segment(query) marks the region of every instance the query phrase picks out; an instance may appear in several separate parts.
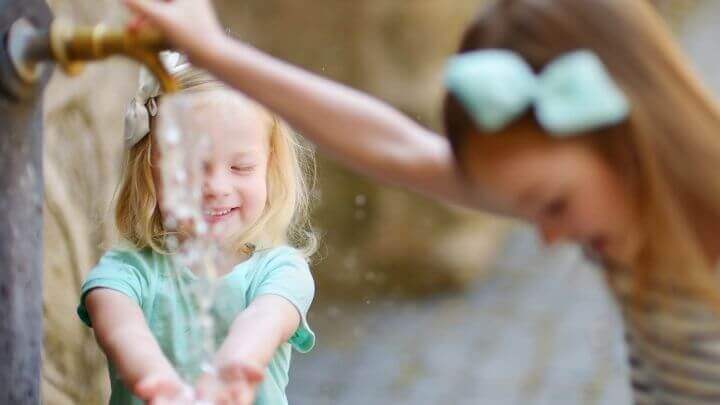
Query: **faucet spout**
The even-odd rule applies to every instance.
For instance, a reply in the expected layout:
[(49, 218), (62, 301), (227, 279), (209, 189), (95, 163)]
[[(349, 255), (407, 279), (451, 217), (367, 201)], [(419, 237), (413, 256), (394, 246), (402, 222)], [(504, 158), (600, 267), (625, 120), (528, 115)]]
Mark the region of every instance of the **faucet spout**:
[(164, 93), (172, 93), (178, 89), (178, 85), (159, 58), (159, 52), (170, 47), (160, 33), (151, 29), (142, 29), (136, 32), (125, 29), (112, 28), (102, 25), (87, 27), (75, 27), (61, 20), (55, 20), (48, 31), (40, 30), (33, 27), (25, 20), (18, 20), (11, 29), (8, 35), (9, 54), (18, 76), (26, 82), (31, 83), (39, 76), (39, 63), (48, 60), (54, 60), (66, 74), (75, 75), (81, 72), (85, 62), (100, 60), (117, 55), (128, 57), (146, 66), (157, 78)]

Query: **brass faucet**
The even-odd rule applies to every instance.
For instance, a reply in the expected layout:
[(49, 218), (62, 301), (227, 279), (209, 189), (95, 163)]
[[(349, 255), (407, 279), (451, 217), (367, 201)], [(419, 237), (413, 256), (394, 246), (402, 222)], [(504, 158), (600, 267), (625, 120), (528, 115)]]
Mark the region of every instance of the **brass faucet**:
[(48, 31), (42, 31), (34, 28), (26, 19), (17, 20), (9, 32), (7, 41), (8, 53), (18, 75), (26, 82), (33, 82), (39, 75), (39, 63), (48, 60), (54, 60), (66, 74), (75, 75), (81, 72), (85, 62), (104, 59), (116, 55), (126, 56), (144, 65), (157, 77), (164, 93), (171, 93), (178, 90), (178, 84), (161, 62), (159, 56), (159, 52), (168, 48), (168, 44), (160, 33), (151, 29), (142, 29), (136, 32), (125, 29), (110, 28), (104, 25), (98, 25), (90, 27), (75, 27), (61, 20), (55, 20)]

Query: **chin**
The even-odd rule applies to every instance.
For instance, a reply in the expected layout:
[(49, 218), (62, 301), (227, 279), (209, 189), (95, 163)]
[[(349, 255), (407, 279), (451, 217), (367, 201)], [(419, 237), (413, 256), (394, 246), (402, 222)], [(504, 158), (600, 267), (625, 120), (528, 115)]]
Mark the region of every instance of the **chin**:
[(220, 223), (218, 224), (214, 224), (211, 228), (211, 233), (214, 237), (223, 242), (232, 239), (233, 235), (238, 235), (245, 231), (244, 227), (238, 224), (234, 223)]
[(626, 256), (619, 254), (611, 248), (605, 250), (601, 252), (596, 251), (590, 248), (583, 249), (586, 258), (591, 262), (606, 269), (615, 269), (628, 268), (631, 261)]
[(259, 214), (257, 218), (238, 215), (230, 221), (219, 223), (212, 229), (217, 233), (215, 235), (221, 240), (223, 245), (233, 244), (256, 224), (261, 217)]

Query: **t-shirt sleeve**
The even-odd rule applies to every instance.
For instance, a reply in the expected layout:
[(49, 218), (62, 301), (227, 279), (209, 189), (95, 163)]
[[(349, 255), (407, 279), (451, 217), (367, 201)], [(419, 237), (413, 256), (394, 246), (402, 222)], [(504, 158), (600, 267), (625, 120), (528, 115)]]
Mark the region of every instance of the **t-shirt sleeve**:
[(270, 257), (263, 269), (258, 285), (249, 298), (249, 302), (260, 295), (277, 295), (286, 299), (295, 306), (299, 313), (301, 320), (299, 326), (288, 342), (297, 350), (302, 353), (309, 352), (315, 345), (315, 336), (307, 321), (307, 314), (314, 297), (315, 288), (314, 281), (307, 262), (301, 254), (292, 248), (281, 248), (269, 253)]
[(133, 264), (133, 260), (127, 260), (133, 253), (127, 252), (110, 251), (103, 256), (97, 265), (90, 272), (87, 276), (81, 288), (80, 302), (76, 312), (80, 318), (87, 326), (92, 327), (92, 323), (85, 305), (85, 297), (92, 290), (96, 288), (106, 288), (114, 290), (126, 295), (142, 307), (144, 295), (148, 288), (149, 281), (147, 272), (140, 266)]

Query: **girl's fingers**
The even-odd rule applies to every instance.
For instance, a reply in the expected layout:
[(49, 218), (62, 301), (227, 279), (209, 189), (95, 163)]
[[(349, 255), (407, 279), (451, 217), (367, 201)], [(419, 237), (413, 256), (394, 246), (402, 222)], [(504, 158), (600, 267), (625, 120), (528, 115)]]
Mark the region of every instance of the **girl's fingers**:
[(250, 384), (256, 384), (260, 382), (264, 379), (264, 372), (260, 367), (252, 365), (245, 365), (244, 374), (245, 372), (245, 377)]
[(136, 387), (136, 392), (139, 397), (147, 400), (152, 399), (156, 399), (160, 397), (172, 397), (180, 394), (183, 388), (181, 384), (172, 380), (165, 376), (152, 376), (139, 382)]
[(229, 387), (228, 392), (230, 400), (233, 405), (242, 405), (249, 404), (250, 390), (249, 386), (242, 384), (244, 385), (233, 385)]
[(162, 2), (158, 2), (150, 0), (123, 0), (124, 5), (134, 13), (139, 16), (155, 21), (162, 13), (163, 7), (167, 6)]
[(144, 399), (149, 399), (153, 397), (158, 390), (158, 386), (161, 381), (161, 377), (157, 376), (151, 376), (142, 380), (136, 384), (135, 391), (137, 395)]
[[(153, 400), (151, 403), (153, 405), (178, 405), (182, 403), (170, 398), (162, 396)], [(186, 402), (181, 402), (184, 403)]]
[(244, 378), (243, 365), (238, 363), (234, 363), (220, 368), (219, 373), (222, 380), (227, 381), (233, 381), (239, 378)]
[(198, 399), (211, 399), (213, 395), (217, 390), (218, 381), (216, 381), (215, 376), (206, 373), (200, 376), (197, 381), (195, 385), (195, 392)]
[(215, 404), (218, 405), (231, 405), (232, 403), (226, 392), (221, 392), (215, 399)]
[(220, 375), (223, 380), (227, 381), (231, 381), (239, 379), (244, 379), (251, 384), (259, 383), (264, 377), (262, 369), (258, 366), (246, 363), (234, 363), (224, 367), (220, 371)]
[(137, 32), (141, 30), (144, 26), (148, 25), (148, 22), (144, 17), (140, 16), (135, 16), (129, 21), (127, 25), (128, 29), (132, 32)]

